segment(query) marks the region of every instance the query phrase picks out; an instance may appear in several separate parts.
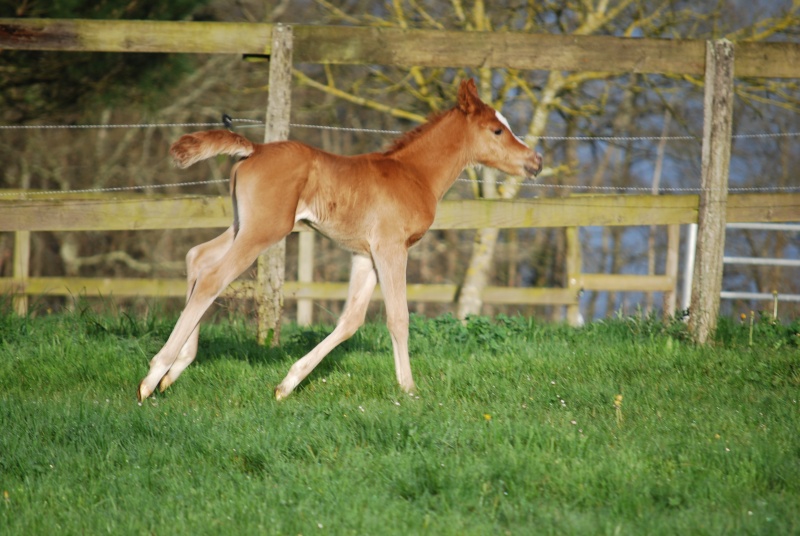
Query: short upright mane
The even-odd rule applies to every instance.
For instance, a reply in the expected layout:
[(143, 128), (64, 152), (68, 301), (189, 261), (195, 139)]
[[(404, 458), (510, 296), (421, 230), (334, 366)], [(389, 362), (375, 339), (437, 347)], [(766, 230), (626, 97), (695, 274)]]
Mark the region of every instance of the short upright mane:
[(389, 156), (405, 148), (439, 122), (447, 115), (457, 108), (451, 108), (451, 109), (429, 115), (427, 121), (419, 125), (415, 128), (405, 133), (395, 140), (389, 148), (382, 155)]

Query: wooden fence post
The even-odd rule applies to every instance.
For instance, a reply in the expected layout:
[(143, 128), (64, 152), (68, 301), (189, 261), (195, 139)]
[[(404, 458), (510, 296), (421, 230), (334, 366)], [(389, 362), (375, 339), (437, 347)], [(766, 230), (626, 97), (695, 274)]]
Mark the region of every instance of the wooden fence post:
[(689, 328), (696, 342), (703, 344), (713, 335), (716, 329), (722, 283), (729, 170), (731, 147), (734, 71), (734, 46), (729, 40), (707, 41), (706, 57), (704, 111), (704, 129), (702, 151), (702, 177), (699, 207), (697, 246), (694, 266)]
[(667, 226), (667, 252), (665, 266), (665, 274), (672, 280), (672, 289), (663, 293), (663, 300), (662, 311), (664, 322), (668, 321), (675, 315), (676, 305), (677, 284), (679, 264), (680, 224), (671, 224)]
[(13, 279), (18, 287), (14, 292), (14, 296), (12, 301), (14, 310), (18, 315), (23, 316), (27, 314), (29, 304), (26, 287), (29, 276), (30, 254), (30, 231), (15, 231), (14, 236), (13, 265)]
[[(290, 26), (276, 25), (273, 29), (270, 59), (268, 104), (266, 115), (265, 143), (288, 139), (291, 105), (292, 59), (293, 34)], [(268, 344), (275, 346), (279, 344), (281, 319), (283, 304), (283, 293), (282, 289), (285, 276), (285, 257), (286, 245), (284, 239), (270, 248), (259, 257), (257, 264), (257, 279), (255, 287), (255, 298), (257, 313), (257, 339), (259, 344)]]
[(565, 227), (566, 243), (566, 260), (567, 286), (578, 298), (578, 303), (567, 306), (567, 321), (570, 326), (579, 326), (584, 323), (581, 317), (579, 301), (581, 289), (582, 256), (579, 235), (579, 227)]
[[(303, 283), (309, 283), (313, 281), (314, 259), (314, 231), (300, 231), (298, 239), (298, 282)], [(302, 326), (307, 326), (311, 324), (313, 320), (313, 302), (309, 299), (297, 299), (297, 323)]]

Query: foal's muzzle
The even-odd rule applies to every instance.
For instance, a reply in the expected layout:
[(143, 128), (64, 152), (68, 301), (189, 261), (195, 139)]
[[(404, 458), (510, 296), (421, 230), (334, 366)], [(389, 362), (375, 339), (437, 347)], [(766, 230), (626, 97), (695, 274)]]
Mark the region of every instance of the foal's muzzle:
[(535, 177), (541, 172), (543, 165), (543, 159), (541, 153), (535, 153), (530, 162), (525, 164), (524, 168), (527, 175)]

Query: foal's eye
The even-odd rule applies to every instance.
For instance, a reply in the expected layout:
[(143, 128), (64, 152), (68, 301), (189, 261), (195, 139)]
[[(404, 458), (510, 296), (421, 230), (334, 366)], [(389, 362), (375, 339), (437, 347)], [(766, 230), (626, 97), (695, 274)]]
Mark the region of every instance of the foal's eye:
[(494, 134), (499, 136), (500, 135), (501, 135), (503, 131), (502, 128), (496, 128), (498, 129), (494, 130)]

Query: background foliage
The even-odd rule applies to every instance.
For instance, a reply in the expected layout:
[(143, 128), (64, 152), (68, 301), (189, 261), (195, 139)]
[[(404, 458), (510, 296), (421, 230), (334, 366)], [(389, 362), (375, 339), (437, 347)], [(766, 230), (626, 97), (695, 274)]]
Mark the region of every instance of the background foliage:
[[(659, 162), (661, 187), (695, 188), (699, 186), (702, 81), (691, 77), (531, 72), (355, 66), (297, 65), (291, 122), (298, 124), (401, 130), (410, 128), (429, 113), (452, 105), (456, 83), (468, 75), (479, 80), (484, 97), (504, 112), (515, 131), (544, 153), (547, 168), (540, 181), (558, 187), (650, 188)], [(796, 1), (707, 2), (632, 0), (518, 2), (316, 1), (215, 0), (208, 2), (4, 2), (0, 8), (2, 16), (110, 17), (314, 23), (476, 31), (512, 31), (703, 39), (726, 37), (736, 40), (797, 40), (800, 8)], [(263, 120), (268, 85), (266, 64), (246, 62), (237, 57), (28, 53), (1, 51), (0, 56), (0, 119), (5, 124), (132, 124), (218, 121), (223, 112), (237, 118)], [(171, 183), (226, 178), (230, 162), (219, 158), (176, 175), (166, 156), (170, 142), (191, 128), (106, 128), (87, 130), (0, 130), (0, 187), (62, 190)], [(533, 229), (520, 231), (432, 232), (410, 253), (409, 277), (412, 282), (474, 284), (465, 278), (470, 266), (490, 285), (564, 286), (565, 238), (559, 229)], [(214, 235), (214, 231), (175, 232), (34, 233), (31, 275), (132, 276), (181, 276), (185, 251)], [(583, 228), (584, 272), (643, 274), (663, 264), (666, 239), (664, 231), (645, 228)], [(737, 80), (734, 129), (737, 134), (790, 132), (795, 128), (799, 99), (797, 80)], [(731, 185), (737, 187), (796, 187), (800, 155), (796, 137), (736, 139), (732, 152)], [(799, 293), (800, 274), (796, 268), (730, 265), (724, 273), (726, 290)], [(450, 198), (565, 195), (569, 190), (515, 186), (512, 178), (481, 172), (464, 176), (448, 194)], [(728, 255), (797, 258), (800, 254), (794, 234), (736, 230), (728, 234)], [(331, 151), (349, 154), (382, 149), (393, 136), (293, 127), (291, 136)], [(582, 304), (585, 318), (605, 318), (615, 313), (657, 309), (660, 300), (637, 293), (586, 292)], [(349, 256), (320, 238), (314, 278), (321, 281), (346, 280)], [(563, 308), (481, 307), (481, 314), (522, 312), (559, 320)], [(0, 233), (0, 275), (10, 275), (11, 235)], [(167, 189), (167, 193), (227, 194), (224, 183), (195, 188)], [(419, 313), (463, 312), (451, 305), (414, 304)], [(325, 321), (338, 315), (340, 303), (320, 303), (315, 313)], [(724, 312), (735, 315), (758, 307), (757, 303), (724, 302)], [(288, 244), (288, 278), (294, 277), (296, 245), (293, 237)], [(665, 143), (636, 137), (691, 136), (695, 138)], [(631, 138), (614, 141), (562, 139), (605, 135)], [(783, 313), (796, 316), (796, 305), (782, 304)], [(240, 130), (258, 140), (260, 130)], [(52, 300), (55, 307), (70, 303)]]

